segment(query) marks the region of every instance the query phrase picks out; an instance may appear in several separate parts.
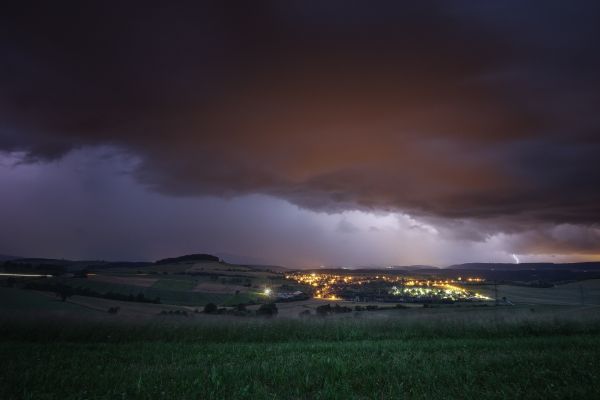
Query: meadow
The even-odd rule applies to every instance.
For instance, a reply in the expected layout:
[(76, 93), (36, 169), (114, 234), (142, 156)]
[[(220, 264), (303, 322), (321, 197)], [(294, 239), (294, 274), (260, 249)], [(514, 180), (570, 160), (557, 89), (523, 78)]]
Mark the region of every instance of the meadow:
[(526, 337), (340, 341), (318, 341), (195, 343), (140, 341), (117, 343), (76, 342), (52, 343), (2, 342), (0, 352), (6, 370), (2, 373), (0, 393), (3, 399), (113, 399), (117, 398), (214, 399), (391, 399), (401, 398), (424, 399), (438, 398), (473, 399), (569, 399), (599, 398), (600, 392), (597, 382), (600, 372), (597, 360), (600, 355), (598, 335), (581, 335), (565, 337), (551, 335)]
[[(396, 399), (566, 399), (599, 398), (600, 319), (596, 307), (481, 307), (395, 310), (357, 314), (343, 318), (242, 318), (202, 315), (191, 318), (110, 318), (104, 313), (67, 313), (46, 318), (38, 316), (4, 316), (0, 328), (0, 358), (4, 364), (0, 374), (0, 398), (5, 399)], [(69, 304), (55, 301), (60, 306)]]

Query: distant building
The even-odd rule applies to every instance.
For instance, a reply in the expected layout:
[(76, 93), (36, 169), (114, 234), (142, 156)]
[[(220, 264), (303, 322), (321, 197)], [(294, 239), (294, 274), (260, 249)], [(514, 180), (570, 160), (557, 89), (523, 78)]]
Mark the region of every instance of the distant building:
[(306, 300), (310, 297), (308, 295), (301, 291), (297, 291), (293, 292), (278, 292), (276, 296), (276, 300), (279, 301), (295, 301)]

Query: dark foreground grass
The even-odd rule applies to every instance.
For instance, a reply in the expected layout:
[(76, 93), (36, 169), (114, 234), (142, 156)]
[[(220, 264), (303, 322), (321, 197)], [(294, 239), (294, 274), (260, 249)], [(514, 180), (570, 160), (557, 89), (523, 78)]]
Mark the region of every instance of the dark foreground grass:
[(477, 324), (403, 324), (395, 320), (367, 321), (255, 321), (239, 322), (216, 319), (200, 324), (93, 323), (4, 321), (0, 330), (0, 399), (7, 399), (396, 399), (583, 399), (600, 398), (600, 332), (596, 324), (534, 321), (485, 326)]
[(590, 399), (600, 397), (599, 337), (582, 335), (570, 337), (542, 337), (491, 339), (388, 340), (380, 341), (257, 343), (209, 343), (205, 344), (145, 342), (133, 343), (56, 343), (52, 344), (13, 342), (0, 344), (0, 355), (3, 363), (0, 391), (2, 399), (118, 399), (122, 398), (167, 399), (295, 399), (398, 399), (402, 398), (425, 399), (534, 399)]

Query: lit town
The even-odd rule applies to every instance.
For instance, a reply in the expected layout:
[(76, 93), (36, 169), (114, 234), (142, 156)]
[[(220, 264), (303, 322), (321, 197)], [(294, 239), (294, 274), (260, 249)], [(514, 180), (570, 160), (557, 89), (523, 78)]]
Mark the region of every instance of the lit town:
[(315, 299), (352, 301), (359, 302), (384, 302), (437, 303), (450, 303), (468, 301), (489, 301), (493, 299), (483, 295), (463, 286), (472, 283), (482, 283), (486, 281), (482, 278), (474, 277), (451, 279), (421, 279), (382, 273), (374, 274), (373, 272), (365, 274), (348, 272), (344, 274), (309, 272), (297, 272), (286, 275), (286, 279), (292, 280), (303, 286), (304, 291), (311, 294)]

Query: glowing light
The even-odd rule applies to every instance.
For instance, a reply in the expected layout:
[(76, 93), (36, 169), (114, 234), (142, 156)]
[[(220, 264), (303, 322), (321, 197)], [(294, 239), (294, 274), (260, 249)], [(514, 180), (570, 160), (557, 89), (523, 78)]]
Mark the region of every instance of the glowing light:
[(272, 292), (270, 288), (265, 288), (264, 291), (264, 295), (266, 296), (270, 296)]
[[(365, 275), (359, 274), (354, 276), (347, 274), (342, 275), (326, 273), (316, 273), (296, 273), (289, 275), (289, 279), (314, 288), (313, 297), (317, 299), (336, 300), (347, 299), (353, 295), (347, 293), (359, 291), (358, 287), (363, 286), (368, 291), (374, 289), (368, 285), (383, 282), (390, 285), (383, 297), (388, 295), (406, 297), (409, 301), (418, 299), (429, 300), (435, 299), (457, 301), (489, 300), (489, 298), (462, 287), (452, 284), (461, 283), (469, 284), (482, 282), (486, 280), (478, 277), (459, 277), (456, 281), (452, 279), (424, 279), (406, 278), (393, 275)], [(381, 286), (377, 288), (378, 292)]]
[(512, 254), (512, 256), (514, 259), (516, 264), (520, 264), (520, 261), (516, 254)]

